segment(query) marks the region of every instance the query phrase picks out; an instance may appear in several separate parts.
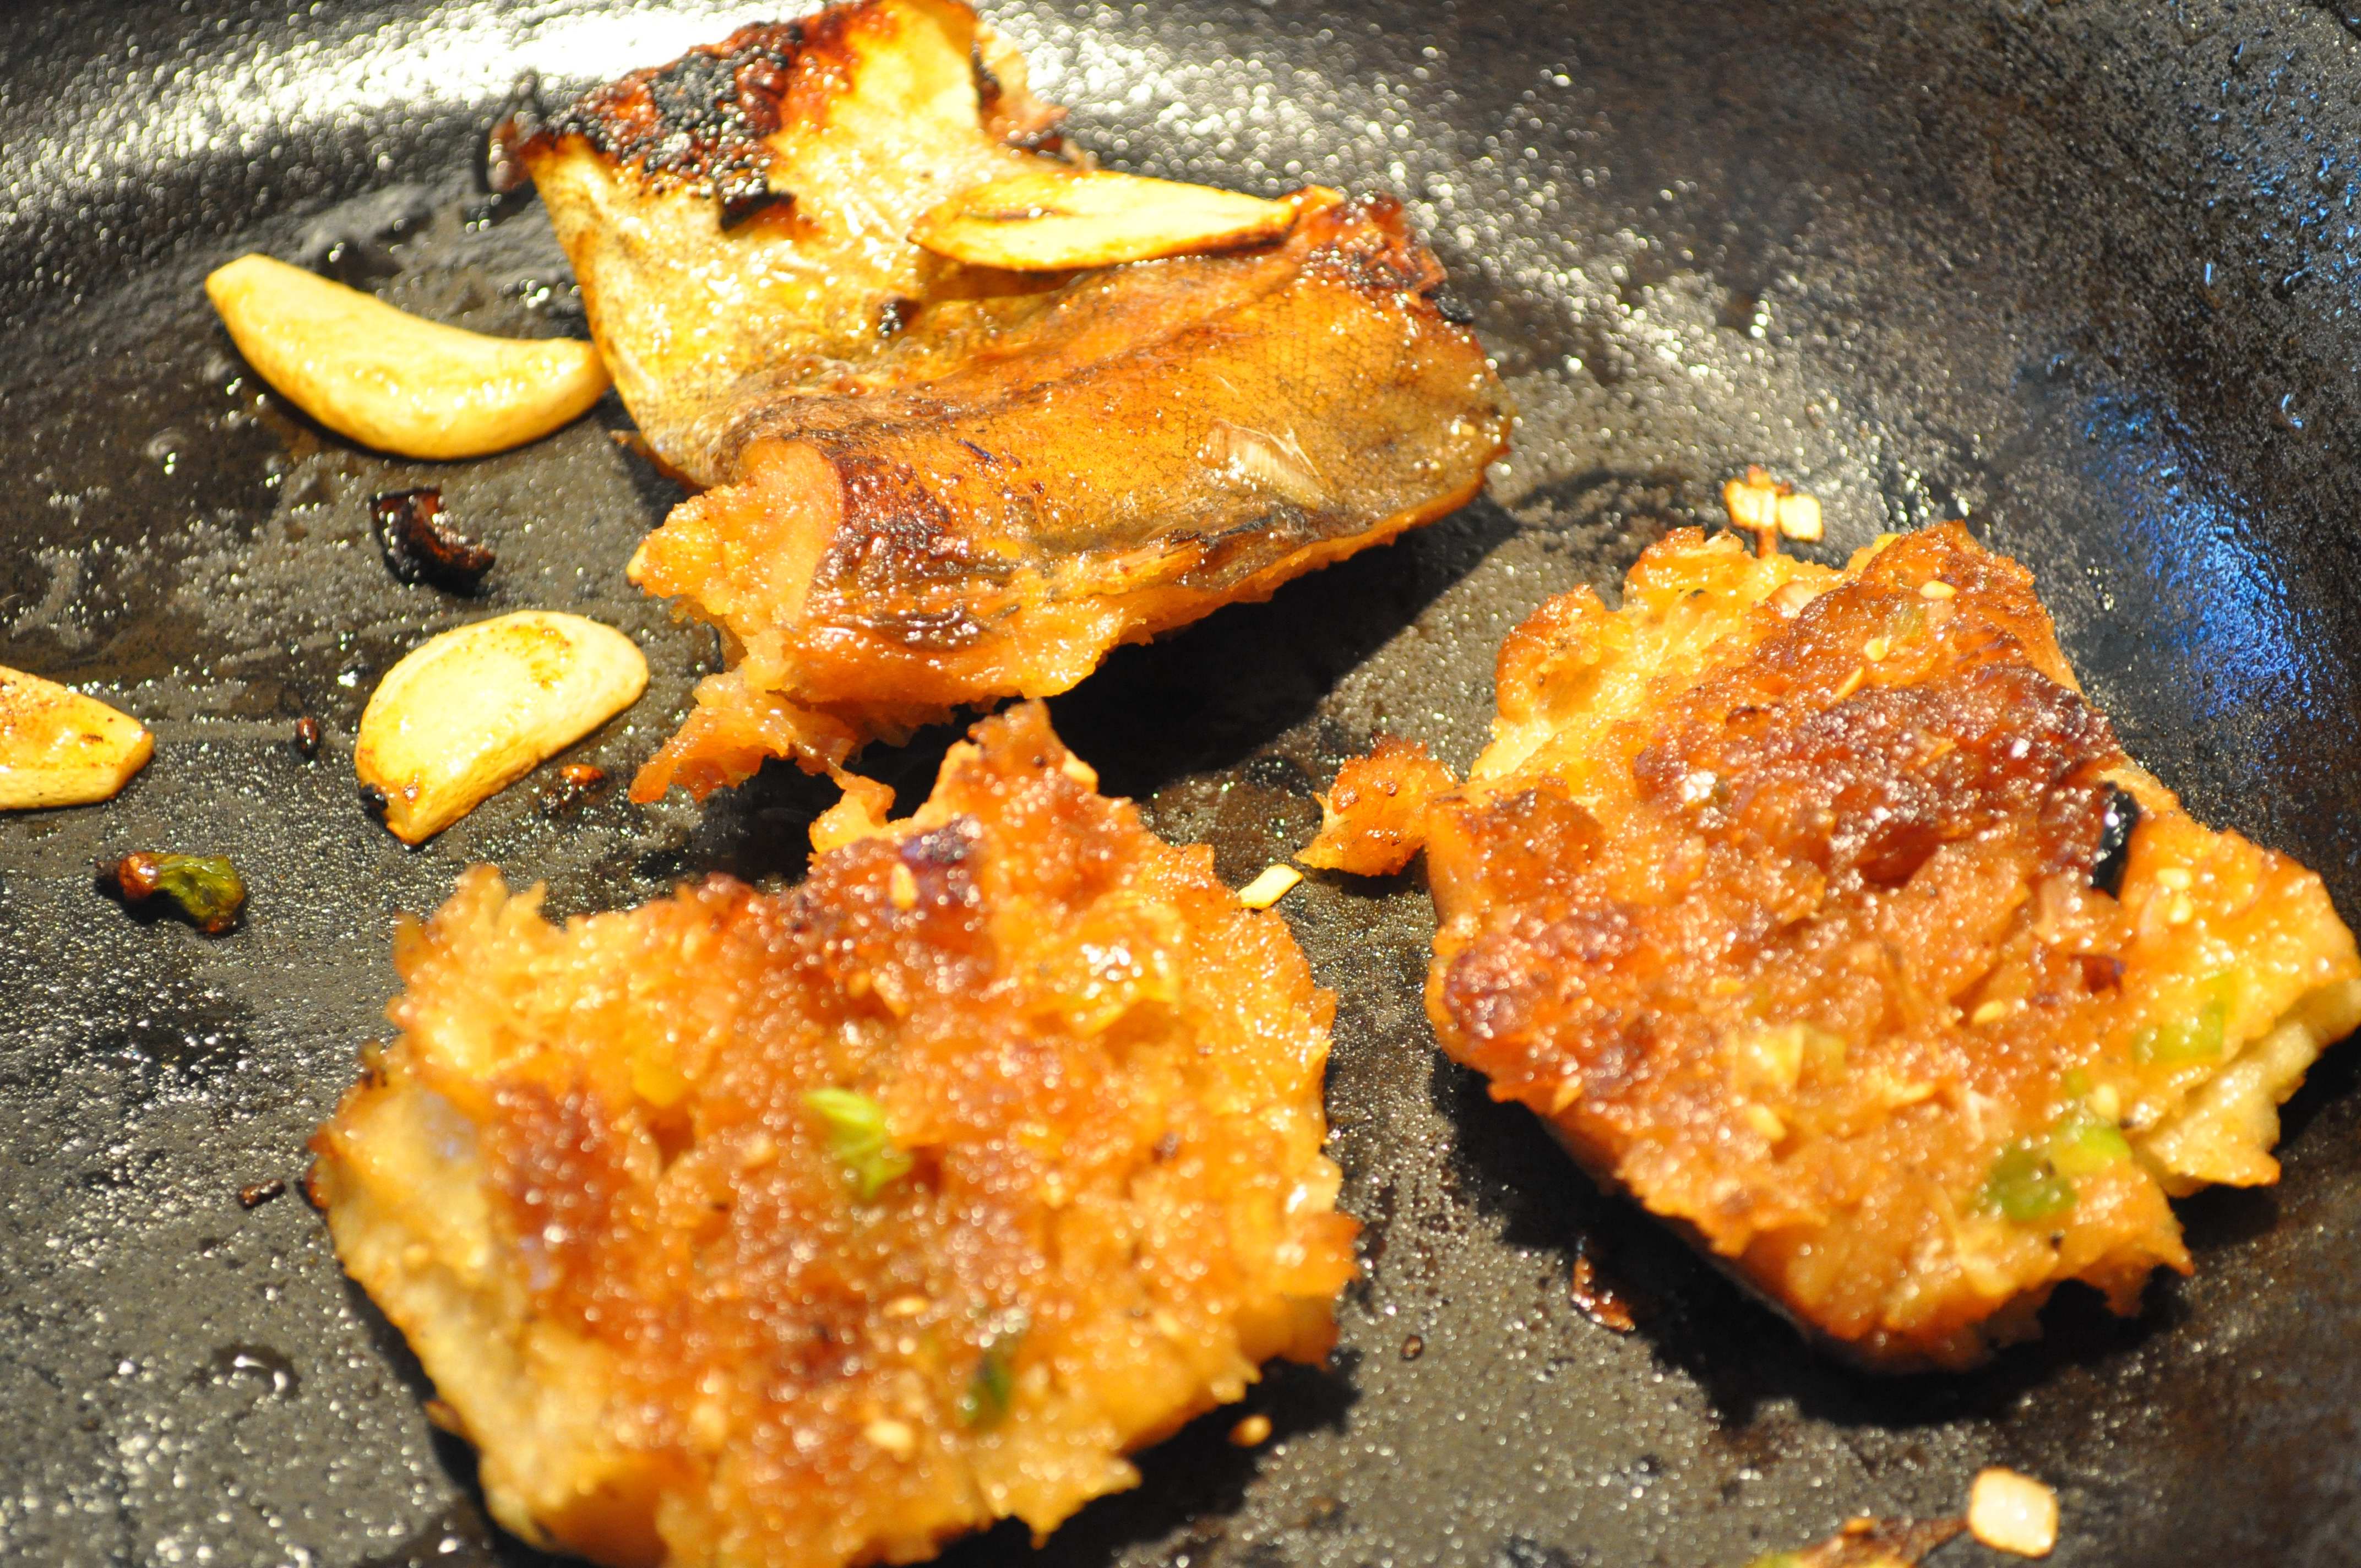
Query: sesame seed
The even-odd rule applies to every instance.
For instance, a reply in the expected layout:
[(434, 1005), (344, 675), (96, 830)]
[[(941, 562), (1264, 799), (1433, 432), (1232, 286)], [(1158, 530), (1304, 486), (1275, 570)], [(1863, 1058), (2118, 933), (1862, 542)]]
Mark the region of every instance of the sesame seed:
[(2193, 879), (2191, 874), (2186, 868), (2176, 866), (2168, 866), (2158, 869), (2154, 878), (2159, 885), (2176, 892), (2187, 891), (2192, 884)]
[(1976, 1007), (1971, 1015), (1971, 1024), (1981, 1027), (1994, 1023), (2006, 1016), (2011, 1010), (2008, 1003), (1996, 999), (1984, 1002)]
[(907, 864), (897, 861), (890, 870), (888, 883), (890, 899), (895, 909), (906, 912), (915, 908), (918, 901), (918, 887), (914, 874)]
[(1938, 601), (1949, 599), (1955, 597), (1957, 590), (1949, 583), (1938, 580), (1929, 580), (1922, 585), (1917, 592), (1926, 599)]
[(1234, 1445), (1244, 1448), (1254, 1447), (1268, 1440), (1272, 1431), (1272, 1422), (1267, 1415), (1258, 1413), (1246, 1417), (1235, 1424), (1229, 1434), (1229, 1440)]
[(1869, 640), (1863, 644), (1862, 652), (1865, 659), (1872, 663), (1883, 661), (1891, 652), (1891, 640), (1881, 634)]

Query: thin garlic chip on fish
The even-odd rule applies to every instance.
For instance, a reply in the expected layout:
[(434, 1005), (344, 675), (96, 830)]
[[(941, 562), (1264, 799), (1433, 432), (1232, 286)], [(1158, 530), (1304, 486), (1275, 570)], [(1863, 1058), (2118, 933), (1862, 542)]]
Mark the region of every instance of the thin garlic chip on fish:
[(489, 336), (425, 320), (302, 269), (255, 253), (231, 262), (207, 277), (206, 291), (240, 351), (270, 386), (324, 425), (373, 448), (412, 458), (445, 460), (484, 455), (531, 442), (571, 422), (596, 402), (609, 383), (607, 369), (592, 344), (574, 339), (512, 339)]
[(643, 692), (649, 676), (643, 655), (622, 633), (585, 618), (559, 612), (524, 611), (456, 628), (430, 640), (399, 662), (381, 681), (364, 711), (357, 739), (354, 767), (363, 786), (382, 799), (387, 827), (407, 844), (423, 843), (529, 771), (630, 707)]
[(153, 738), (137, 720), (107, 705), (38, 676), (0, 666), (0, 811), (96, 803), (113, 797), (152, 755)]
[(1218, 189), (1108, 171), (1074, 170), (1027, 172), (974, 186), (925, 213), (910, 234), (911, 240), (929, 252), (972, 265), (1022, 271), (1078, 269), (1234, 248), (1278, 238), (1292, 227), (1297, 209), (1293, 203), (1268, 201)]

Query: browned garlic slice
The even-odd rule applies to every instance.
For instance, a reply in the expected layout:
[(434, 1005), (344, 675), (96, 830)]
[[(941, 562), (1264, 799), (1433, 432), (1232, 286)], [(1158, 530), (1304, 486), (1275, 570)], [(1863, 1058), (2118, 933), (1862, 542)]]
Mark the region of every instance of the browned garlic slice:
[(364, 711), (356, 740), (355, 767), (361, 784), (383, 797), (386, 826), (405, 843), (421, 843), (532, 769), (630, 707), (644, 691), (649, 673), (642, 654), (622, 633), (577, 615), (526, 610), (456, 628), (429, 640), (387, 672)]
[(929, 251), (970, 265), (1033, 271), (1093, 268), (1238, 247), (1277, 238), (1291, 227), (1297, 210), (1292, 202), (1273, 202), (1208, 187), (1103, 170), (1052, 170), (1022, 174), (970, 188), (926, 213), (911, 232), (911, 240)]
[(425, 320), (297, 267), (254, 253), (231, 262), (208, 276), (205, 290), (242, 354), (269, 385), (318, 422), (364, 444), (404, 456), (441, 460), (484, 455), (538, 439), (576, 418), (596, 402), (609, 382), (606, 368), (591, 344), (575, 339), (511, 339), (489, 336)]
[(152, 755), (153, 738), (137, 720), (102, 702), (36, 675), (0, 666), (0, 810), (60, 806), (101, 802), (114, 796)]

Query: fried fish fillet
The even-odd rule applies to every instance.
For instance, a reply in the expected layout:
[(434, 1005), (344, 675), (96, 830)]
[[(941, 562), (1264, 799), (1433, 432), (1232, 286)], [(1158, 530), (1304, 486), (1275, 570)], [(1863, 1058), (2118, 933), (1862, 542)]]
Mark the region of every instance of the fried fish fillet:
[(1025, 88), (1022, 61), (954, 0), (859, 0), (796, 23), (759, 26), (593, 93), (536, 131), (521, 149), (581, 282), (593, 334), (653, 451), (706, 492), (684, 503), (633, 557), (631, 579), (721, 629), (731, 667), (701, 684), (690, 719), (633, 783), (641, 800), (680, 784), (700, 796), (782, 755), (816, 770), (971, 704), (1068, 689), (1119, 642), (1144, 640), (1438, 517), (1474, 497), (1507, 438), (1510, 410), (1478, 343), (1435, 302), (1444, 274), (1389, 199), (1299, 192), (1290, 232), (1272, 243), (1068, 274), (1011, 272), (952, 263), (908, 239), (917, 219), (962, 189), (1065, 165), (1046, 150), (1056, 116)]
[(820, 856), (800, 887), (767, 895), (720, 876), (637, 910), (550, 924), (484, 867), (397, 946), (399, 1031), (318, 1135), (313, 1185), (346, 1266), (410, 1339), (456, 1429), (478, 1445), (490, 1508), (518, 1535), (609, 1563), (797, 1568), (920, 1558), (948, 1536), (1013, 1514), (1045, 1533), (1088, 1499), (1137, 1482), (1123, 1455), (1242, 1392), (1268, 1356), (1317, 1361), (1333, 1343), (1332, 1299), (1353, 1274), (1354, 1222), (1334, 1211), (1339, 1172), (1323, 1156), (1323, 1075), (1333, 1007), (1278, 916), (1246, 913), (1213, 874), (1211, 850), (1164, 845), (1060, 746), (1036, 704), (979, 724), (920, 810)]
[(2037, 1329), (2035, 1312), (2061, 1280), (2085, 1280), (2128, 1313), (2155, 1266), (2191, 1267), (2167, 1195), (2275, 1180), (2276, 1111), (2324, 1046), (2361, 1022), (2361, 962), (2319, 879), (2284, 856), (2192, 821), (2166, 787), (2127, 758), (2067, 665), (2028, 573), (1949, 523), (1864, 549), (1840, 572), (1684, 531), (1652, 547), (1631, 571), (1619, 611), (1585, 588), (1552, 600), (1510, 637), (1499, 656), (1495, 737), (1461, 792), (1438, 798), (1423, 826), (1439, 929), (1426, 999), (1445, 1050), (1537, 1112), (1595, 1177), (1628, 1190), (1830, 1345), (1882, 1368), (1961, 1367)]

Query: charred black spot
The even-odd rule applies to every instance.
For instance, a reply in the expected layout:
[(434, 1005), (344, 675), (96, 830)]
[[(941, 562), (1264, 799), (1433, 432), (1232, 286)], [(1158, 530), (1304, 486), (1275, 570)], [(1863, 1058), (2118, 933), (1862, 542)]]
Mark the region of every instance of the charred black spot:
[(522, 188), (531, 179), (522, 154), (524, 144), (542, 129), (544, 116), (539, 96), (539, 77), (529, 70), (516, 77), (500, 117), (495, 124), (487, 139), (481, 175), (484, 188), (496, 194), (508, 194)]
[(379, 494), (371, 499), (371, 510), (376, 534), (387, 565), (395, 577), (405, 584), (426, 583), (453, 591), (473, 590), (496, 562), (495, 553), (443, 521), (440, 490), (431, 488)]
[(1444, 320), (1455, 325), (1466, 326), (1474, 324), (1477, 314), (1472, 307), (1455, 294), (1444, 290), (1430, 292), (1427, 297)]
[(533, 145), (545, 149), (566, 137), (579, 136), (603, 159), (636, 170), (650, 190), (690, 189), (715, 197), (726, 229), (791, 200), (791, 193), (772, 190), (766, 179), (771, 155), (763, 142), (786, 122), (787, 103), (799, 76), (825, 82), (840, 72), (851, 53), (845, 35), (860, 8), (830, 10), (808, 21), (744, 27), (719, 44), (695, 49), (664, 66), (635, 72), (582, 96), (532, 134)]
[(2113, 897), (2119, 897), (2127, 864), (2131, 839), (2143, 814), (2135, 797), (2118, 786), (2109, 783), (2107, 805), (2103, 810), (2095, 860), (2089, 874), (2090, 886)]
[(980, 44), (971, 47), (971, 66), (977, 90), (979, 108), (988, 117), (1002, 97), (1005, 89), (997, 75), (985, 61)]
[(919, 301), (903, 298), (894, 298), (886, 301), (878, 307), (876, 334), (880, 339), (891, 339), (899, 335), (915, 321), (920, 308)]
[(385, 792), (376, 785), (364, 784), (358, 787), (357, 795), (363, 809), (372, 817), (380, 821), (384, 820), (390, 803)]
[(792, 203), (792, 193), (779, 191), (772, 186), (763, 171), (755, 170), (739, 172), (727, 181), (718, 182), (717, 193), (720, 207), (720, 225), (724, 231), (734, 229), (760, 213)]

